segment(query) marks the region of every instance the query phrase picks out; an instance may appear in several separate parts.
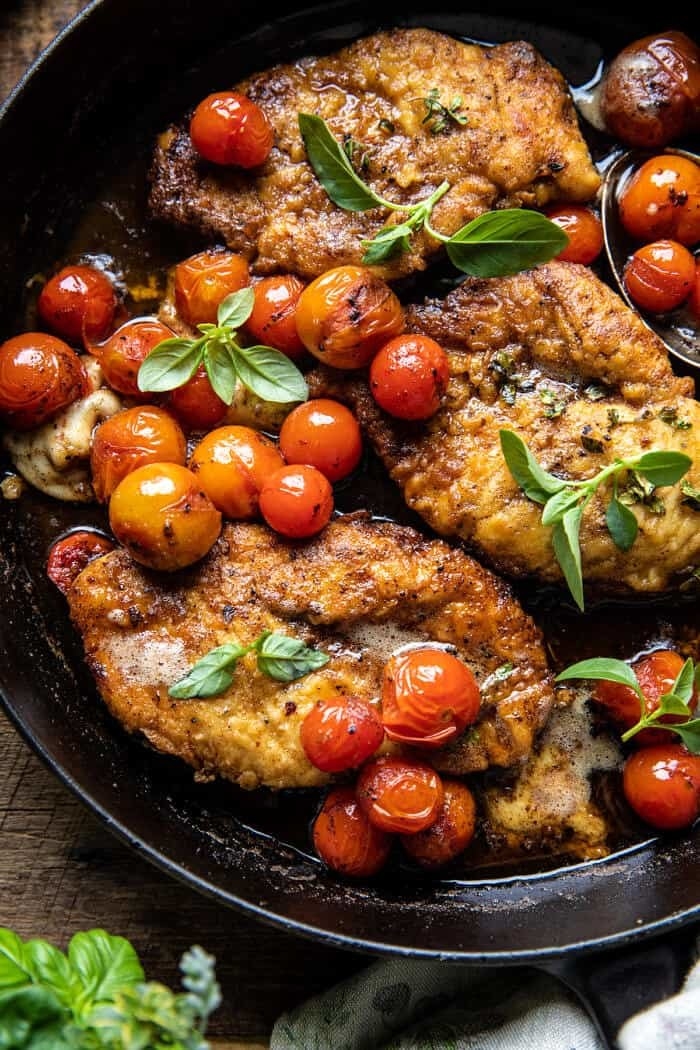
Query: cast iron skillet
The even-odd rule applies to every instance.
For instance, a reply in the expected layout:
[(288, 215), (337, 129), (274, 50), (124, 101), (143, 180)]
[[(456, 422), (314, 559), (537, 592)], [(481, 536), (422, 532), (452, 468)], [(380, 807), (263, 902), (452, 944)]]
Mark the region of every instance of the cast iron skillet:
[[(80, 644), (67, 621), (64, 599), (43, 575), (47, 545), (61, 531), (86, 520), (86, 511), (29, 494), (17, 503), (0, 503), (0, 692), (9, 717), (49, 768), (114, 832), (160, 868), (207, 895), (274, 925), (345, 948), (471, 963), (537, 965), (561, 973), (589, 997), (601, 1029), (612, 1033), (628, 1013), (677, 988), (694, 920), (700, 918), (697, 891), (697, 833), (643, 842), (607, 859), (536, 873), (473, 880), (393, 878), (372, 886), (347, 886), (325, 872), (292, 830), (295, 801), (267, 799), (252, 806), (227, 786), (193, 786), (190, 771), (128, 739), (105, 711), (83, 662)], [(150, 151), (154, 135), (197, 97), (279, 60), (334, 48), (359, 35), (393, 25), (423, 25), (484, 41), (529, 38), (554, 60), (573, 84), (585, 84), (605, 57), (636, 37), (670, 28), (691, 28), (569, 5), (528, 4), (526, 24), (515, 5), (488, 3), (488, 16), (470, 10), (463, 0), (428, 9), (387, 0), (369, 14), (364, 6), (349, 1), (298, 8), (271, 22), (266, 7), (228, 2), (205, 6), (186, 0), (95, 0), (38, 60), (0, 114), (0, 155), (5, 159), (0, 202), (0, 329), (6, 338), (26, 325), (25, 281), (66, 255), (85, 201), (98, 200), (105, 181), (124, 171), (123, 199), (139, 200), (143, 187), (131, 178), (130, 158)], [(183, 250), (163, 233), (163, 256)], [(99, 206), (91, 212), (100, 230)]]

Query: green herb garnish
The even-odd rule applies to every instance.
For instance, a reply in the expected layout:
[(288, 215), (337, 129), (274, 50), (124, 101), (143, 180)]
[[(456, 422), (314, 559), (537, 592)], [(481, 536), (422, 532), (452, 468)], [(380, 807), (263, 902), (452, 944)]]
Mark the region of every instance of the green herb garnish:
[(459, 112), (463, 103), (460, 95), (456, 95), (448, 106), (440, 102), (439, 88), (432, 88), (422, 100), (426, 108), (426, 113), (421, 124), (429, 124), (432, 134), (439, 134), (447, 131), (451, 120), (460, 125), (468, 124), (468, 118)]
[(637, 536), (638, 524), (635, 516), (618, 496), (618, 476), (632, 469), (654, 488), (675, 485), (693, 464), (691, 458), (677, 451), (651, 451), (629, 459), (617, 459), (589, 479), (578, 481), (565, 480), (550, 473), (542, 467), (519, 436), (510, 430), (501, 429), (499, 433), (502, 452), (511, 474), (527, 497), (543, 506), (541, 524), (552, 527), (552, 546), (571, 594), (580, 610), (584, 609), (583, 584), (579, 535), (583, 514), (588, 504), (603, 483), (612, 479), (613, 490), (606, 509), (606, 525), (614, 543), (623, 551), (629, 550)]
[(145, 392), (165, 392), (181, 386), (191, 378), (202, 363), (217, 395), (227, 404), (231, 405), (238, 380), (261, 400), (283, 404), (307, 401), (308, 388), (303, 375), (287, 356), (276, 349), (260, 345), (245, 347), (239, 343), (237, 332), (249, 317), (255, 304), (253, 288), (246, 287), (226, 297), (217, 310), (217, 324), (199, 324), (197, 328), (201, 335), (198, 339), (178, 338), (167, 339), (158, 344), (143, 361), (138, 372), (138, 387)]
[(354, 169), (343, 147), (334, 137), (324, 120), (316, 115), (301, 113), (297, 118), (309, 161), (321, 184), (332, 202), (347, 211), (367, 211), (378, 207), (405, 216), (402, 222), (386, 224), (372, 239), (361, 242), (365, 252), (362, 261), (368, 265), (380, 263), (398, 253), (409, 251), (411, 235), (422, 229), (445, 245), (448, 256), (455, 267), (468, 274), (483, 277), (506, 276), (548, 261), (561, 252), (568, 245), (568, 237), (562, 228), (537, 211), (520, 208), (496, 210), (482, 214), (448, 237), (433, 228), (429, 221), (434, 207), (450, 188), (450, 183), (444, 180), (428, 197), (409, 206), (386, 200), (363, 182)]

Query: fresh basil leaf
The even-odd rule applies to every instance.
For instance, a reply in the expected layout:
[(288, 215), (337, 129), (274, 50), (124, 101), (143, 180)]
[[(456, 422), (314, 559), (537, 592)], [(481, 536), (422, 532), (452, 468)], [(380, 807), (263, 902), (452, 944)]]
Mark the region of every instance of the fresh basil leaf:
[(644, 453), (634, 464), (634, 468), (656, 487), (663, 487), (672, 485), (678, 482), (688, 470), (692, 464), (692, 459), (683, 453), (663, 450)]
[(392, 226), (387, 226), (380, 230), (372, 240), (365, 240), (360, 243), (366, 250), (361, 261), (366, 265), (372, 265), (382, 262), (396, 254), (410, 251), (410, 237), (413, 230), (406, 222)]
[(606, 525), (615, 545), (622, 551), (630, 550), (638, 534), (638, 522), (633, 512), (617, 498), (613, 497), (606, 508)]
[(689, 704), (692, 698), (695, 684), (695, 667), (692, 659), (688, 658), (684, 663), (672, 687), (671, 694), (681, 699), (684, 703)]
[(180, 338), (173, 338), (162, 341), (146, 356), (138, 371), (137, 382), (139, 390), (146, 392), (165, 392), (183, 385), (194, 375), (201, 361), (204, 339), (195, 340)]
[(25, 943), (25, 957), (30, 963), (35, 980), (44, 986), (50, 987), (64, 1006), (70, 1007), (76, 994), (80, 989), (80, 985), (73, 968), (66, 955), (45, 940), (35, 939)]
[[(27, 1044), (27, 1050), (77, 1050), (80, 1046), (80, 1040), (84, 1038), (84, 1034), (75, 1031), (71, 1025), (66, 1023), (63, 1018), (57, 1021), (42, 1024), (40, 1028), (31, 1031), (31, 1042)], [(0, 1047), (4, 1046), (0, 1036)]]
[(365, 211), (380, 206), (387, 206), (385, 202), (379, 197), (358, 177), (341, 145), (334, 137), (323, 119), (315, 115), (300, 113), (298, 117), (298, 123), (309, 161), (320, 182), (330, 199), (338, 206), (349, 211)]
[(212, 649), (193, 665), (185, 676), (168, 689), (168, 694), (172, 697), (179, 699), (204, 698), (215, 696), (227, 690), (233, 682), (233, 670), (238, 660), (249, 650), (233, 642)]
[(266, 346), (238, 347), (233, 352), (235, 367), (241, 382), (256, 395), (265, 401), (277, 403), (305, 402), (308, 398), (308, 386), (301, 372), (286, 355), (279, 351)]
[(510, 430), (501, 429), (499, 433), (501, 449), (507, 465), (514, 479), (529, 498), (541, 504), (546, 504), (550, 495), (558, 492), (566, 487), (566, 482), (550, 474), (542, 468), (520, 437)]
[(206, 344), (203, 351), (203, 364), (213, 389), (218, 396), (225, 404), (230, 405), (235, 394), (238, 378), (233, 358), (228, 346), (221, 339), (211, 339)]
[(548, 499), (544, 507), (541, 520), (543, 525), (548, 526), (553, 525), (562, 519), (565, 513), (572, 508), (576, 506), (582, 497), (579, 491), (563, 488)]
[(31, 981), (33, 977), (30, 963), (26, 957), (24, 943), (16, 933), (8, 928), (0, 927), (0, 992), (5, 988), (23, 984)]
[(688, 750), (694, 754), (700, 754), (700, 719), (694, 719), (688, 722), (660, 727), (671, 729), (680, 737)]
[[(29, 1035), (32, 1041), (29, 1045), (34, 1047), (34, 1033), (37, 1028), (58, 1019), (65, 1020), (67, 1015), (51, 988), (31, 984), (13, 989), (7, 989), (0, 998), (0, 1039), (3, 1038), (3, 1025), (6, 1025), (10, 1033), (15, 1032), (14, 1038), (21, 1038), (23, 1032), (25, 1041)], [(0, 1046), (12, 1047), (26, 1045), (21, 1042), (0, 1042)]]
[(536, 211), (518, 208), (488, 211), (467, 224), (450, 237), (446, 244), (447, 255), (457, 268), (473, 276), (484, 277), (508, 276), (549, 261), (561, 252), (569, 243), (568, 237), (561, 227)]
[(552, 543), (555, 555), (563, 573), (570, 592), (580, 610), (584, 610), (583, 584), (579, 538), (579, 533), (582, 516), (582, 507), (576, 507), (566, 512), (561, 519), (554, 525), (552, 533)]
[(82, 989), (77, 1004), (82, 1011), (98, 1002), (109, 1001), (120, 991), (143, 980), (144, 973), (135, 950), (128, 940), (119, 936), (113, 936), (100, 928), (76, 933), (71, 939), (66, 953)]
[(642, 691), (634, 670), (626, 662), (613, 658), (599, 657), (584, 660), (571, 665), (559, 673), (555, 678), (556, 682), (578, 679), (609, 681), (627, 686), (633, 690), (640, 700), (644, 702)]
[(252, 287), (247, 286), (232, 293), (225, 297), (219, 305), (217, 313), (217, 325), (237, 329), (241, 327), (249, 318), (254, 306), (254, 291)]
[(303, 641), (283, 634), (271, 633), (262, 639), (258, 648), (258, 666), (261, 671), (277, 681), (290, 682), (324, 666), (329, 660), (329, 656), (319, 650), (307, 647)]
[(659, 697), (657, 711), (659, 717), (666, 714), (678, 715), (690, 717), (692, 713), (687, 702), (684, 701), (682, 697), (673, 693), (667, 693)]

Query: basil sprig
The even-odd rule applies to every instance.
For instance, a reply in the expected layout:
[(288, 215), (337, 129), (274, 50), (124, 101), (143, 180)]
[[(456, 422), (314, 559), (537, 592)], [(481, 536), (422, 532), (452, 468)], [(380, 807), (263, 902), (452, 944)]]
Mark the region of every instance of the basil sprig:
[(178, 699), (207, 698), (221, 694), (230, 687), (238, 660), (250, 652), (256, 652), (258, 669), (270, 677), (284, 683), (290, 682), (324, 666), (329, 660), (329, 655), (319, 650), (308, 647), (301, 640), (279, 633), (264, 631), (250, 644), (246, 646), (231, 643), (213, 648), (192, 666), (185, 676), (169, 688), (169, 695)]
[(231, 405), (238, 380), (261, 400), (282, 404), (307, 401), (308, 387), (302, 373), (284, 353), (265, 345), (241, 346), (236, 332), (250, 316), (254, 303), (254, 289), (247, 287), (228, 295), (219, 305), (216, 324), (198, 324), (200, 338), (192, 339), (179, 337), (165, 340), (156, 345), (143, 361), (138, 372), (138, 388), (145, 392), (164, 392), (183, 386), (203, 364), (214, 391), (226, 404)]
[(675, 485), (692, 466), (692, 459), (683, 453), (671, 450), (650, 451), (628, 459), (616, 459), (591, 478), (579, 481), (564, 480), (546, 471), (518, 435), (506, 428), (499, 431), (502, 452), (511, 474), (527, 497), (543, 506), (541, 524), (552, 527), (552, 546), (570, 592), (579, 608), (584, 609), (583, 583), (579, 537), (582, 519), (586, 508), (601, 485), (609, 479), (613, 481), (613, 491), (607, 505), (605, 519), (608, 530), (616, 546), (623, 551), (629, 550), (637, 537), (638, 525), (636, 517), (618, 497), (618, 477), (623, 472), (633, 470), (644, 477), (654, 488)]
[[(642, 730), (652, 726), (674, 733), (680, 737), (688, 750), (695, 754), (700, 754), (700, 718), (692, 717), (694, 713), (690, 706), (694, 691), (700, 688), (700, 665), (695, 665), (689, 657), (681, 669), (670, 691), (659, 697), (658, 706), (647, 712), (646, 701), (638, 679), (632, 667), (626, 662), (610, 658), (594, 658), (579, 662), (567, 668), (556, 676), (556, 682), (578, 679), (601, 680), (619, 683), (633, 690), (640, 702), (640, 717), (637, 723), (622, 734), (621, 738), (625, 743)], [(659, 721), (665, 714), (683, 717), (685, 721), (673, 723), (666, 723)]]
[(435, 239), (445, 244), (448, 256), (455, 267), (470, 275), (484, 277), (506, 276), (548, 261), (560, 253), (570, 241), (563, 229), (539, 212), (519, 208), (491, 211), (479, 216), (449, 237), (432, 228), (429, 220), (435, 205), (451, 187), (445, 180), (427, 198), (410, 205), (388, 201), (373, 190), (358, 176), (340, 142), (336, 140), (323, 119), (313, 114), (299, 113), (298, 123), (309, 161), (321, 184), (332, 202), (347, 211), (366, 211), (378, 207), (406, 215), (403, 222), (385, 225), (372, 239), (361, 242), (366, 251), (362, 261), (369, 265), (382, 262), (396, 254), (410, 250), (410, 235), (422, 229)]

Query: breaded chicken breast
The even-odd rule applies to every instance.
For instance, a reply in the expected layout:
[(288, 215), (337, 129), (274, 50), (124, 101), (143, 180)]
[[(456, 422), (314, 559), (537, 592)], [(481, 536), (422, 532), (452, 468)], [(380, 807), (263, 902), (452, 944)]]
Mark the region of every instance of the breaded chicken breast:
[[(262, 524), (227, 524), (213, 551), (194, 568), (176, 576), (145, 571), (121, 548), (93, 561), (79, 574), (68, 595), (71, 618), (83, 638), (87, 662), (110, 712), (131, 732), (141, 733), (156, 749), (181, 757), (203, 777), (223, 776), (244, 787), (299, 788), (321, 785), (329, 778), (308, 762), (298, 735), (304, 716), (319, 699), (342, 693), (379, 701), (383, 665), (397, 646), (427, 639), (452, 646), (477, 674), (483, 702), (478, 722), (464, 734), (459, 769), (465, 773), (493, 766), (511, 766), (524, 760), (547, 717), (553, 700), (553, 686), (539, 630), (503, 583), (460, 550), (423, 536), (410, 528), (372, 520), (361, 514), (335, 518), (318, 537), (302, 542), (285, 541)], [(264, 629), (289, 634), (330, 654), (326, 666), (286, 685), (261, 673), (252, 654), (240, 660), (231, 688), (213, 698), (177, 700), (167, 692), (203, 654), (225, 642), (251, 643)]]

